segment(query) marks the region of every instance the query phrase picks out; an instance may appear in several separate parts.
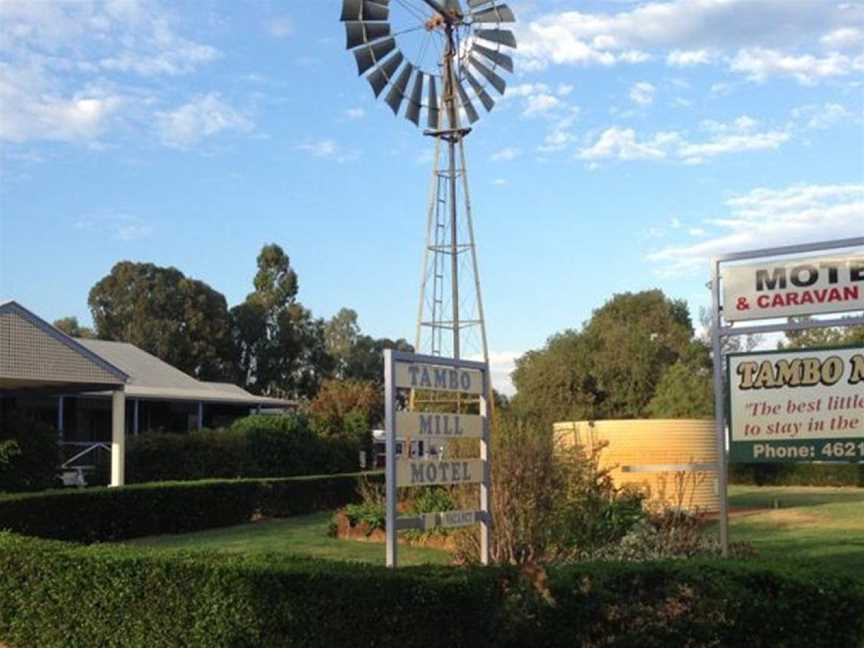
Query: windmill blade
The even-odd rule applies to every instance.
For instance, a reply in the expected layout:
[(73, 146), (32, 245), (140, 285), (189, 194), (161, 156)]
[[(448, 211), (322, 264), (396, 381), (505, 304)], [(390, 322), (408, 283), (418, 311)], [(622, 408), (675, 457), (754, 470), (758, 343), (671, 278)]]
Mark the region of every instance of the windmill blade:
[(387, 21), (389, 14), (389, 0), (343, 0), (343, 6), (340, 21)]
[(403, 61), (404, 57), (398, 49), (394, 54), (367, 76), (367, 79), (372, 87), (375, 96), (378, 97), (386, 86), (394, 76), (396, 71)]
[(414, 69), (413, 65), (409, 63), (401, 70), (398, 78), (391, 87), (385, 100), (397, 116), (404, 98), (407, 86)]
[(513, 48), (517, 47), (515, 37), (511, 31), (498, 29), (483, 29), (479, 30), (476, 30), (475, 34), (477, 38), (490, 41)]
[(461, 83), (457, 83), (458, 92), (460, 97), (460, 101), (461, 105), (464, 109), (469, 120), (472, 124), (479, 120), (479, 116), (463, 87)]
[(419, 128), (419, 122), (422, 98), (423, 82), (425, 74), (419, 70), (416, 76), (406, 112), (406, 119), (413, 122)]
[(515, 17), (511, 9), (506, 5), (502, 4), (482, 10), (472, 15), (473, 22), (478, 23), (510, 23), (515, 22)]
[(375, 41), (391, 35), (391, 29), (389, 23), (366, 23), (359, 21), (348, 21), (345, 23), (346, 31), (346, 49), (352, 49), (357, 46)]
[(513, 65), (513, 61), (511, 57), (496, 50), (493, 50), (479, 44), (475, 44), (471, 50), (481, 54), (500, 67), (512, 73), (514, 69)]
[(438, 129), (439, 125), (439, 113), (437, 91), (435, 77), (430, 75), (429, 77), (428, 92), (428, 116), (427, 125), (429, 129)]
[(465, 71), (465, 75), (469, 83), (477, 96), (488, 112), (492, 110), (495, 102), (494, 101), (485, 90), (480, 82), (466, 69)]
[(472, 55), (469, 62), (479, 71), (500, 94), (504, 94), (506, 87), (506, 82), (494, 72)]
[(391, 37), (367, 46), (356, 49), (354, 53), (358, 68), (358, 74), (361, 75), (380, 61), (388, 54), (396, 48), (395, 39)]

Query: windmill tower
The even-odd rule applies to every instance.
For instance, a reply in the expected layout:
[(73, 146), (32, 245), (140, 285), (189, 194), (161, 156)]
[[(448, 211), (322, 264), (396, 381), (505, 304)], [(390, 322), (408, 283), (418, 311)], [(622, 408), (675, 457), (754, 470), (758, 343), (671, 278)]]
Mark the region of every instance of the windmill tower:
[(397, 117), (404, 104), (404, 117), (419, 127), (425, 112), (425, 134), (435, 140), (434, 164), (427, 215), (427, 235), (423, 257), (415, 348), (419, 353), (456, 358), (478, 357), (488, 364), (488, 349), (472, 216), (464, 140), (479, 117), (476, 106), (477, 101), (489, 112), (495, 104), (489, 90), (504, 94), (506, 84), (499, 71), (513, 72), (513, 60), (503, 49), (517, 47), (513, 33), (500, 25), (516, 20), (509, 6), (494, 0), (343, 0), (341, 20), (345, 23), (348, 49), (353, 51), (359, 74), (365, 76), (377, 97), (384, 93), (385, 101)]

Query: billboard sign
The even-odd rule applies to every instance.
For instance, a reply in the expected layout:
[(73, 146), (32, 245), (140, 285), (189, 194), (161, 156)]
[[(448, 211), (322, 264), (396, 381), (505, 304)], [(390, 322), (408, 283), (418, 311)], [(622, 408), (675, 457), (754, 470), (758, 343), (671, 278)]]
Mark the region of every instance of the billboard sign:
[(730, 462), (737, 463), (838, 461), (849, 462), (864, 461), (864, 346), (847, 348), (788, 350), (728, 355), (727, 361), (727, 377), (729, 385)]
[(769, 260), (753, 264), (725, 266), (721, 273), (723, 288), (723, 317), (729, 322), (864, 310), (864, 257), (860, 253), (846, 256), (800, 257), (781, 260)]

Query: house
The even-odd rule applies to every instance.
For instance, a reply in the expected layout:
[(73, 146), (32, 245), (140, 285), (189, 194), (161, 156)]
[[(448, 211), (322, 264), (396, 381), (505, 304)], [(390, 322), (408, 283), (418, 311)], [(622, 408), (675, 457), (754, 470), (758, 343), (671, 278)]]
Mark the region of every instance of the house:
[(14, 412), (23, 412), (53, 426), (57, 431), (65, 460), (62, 467), (81, 476), (83, 468), (101, 452), (111, 452), (111, 484), (117, 486), (124, 484), (125, 437), (152, 431), (182, 432), (205, 427), (221, 427), (254, 411), (295, 409), (295, 402), (254, 395), (233, 384), (197, 380), (129, 343), (72, 338), (14, 301), (0, 302), (0, 424), (5, 425)]

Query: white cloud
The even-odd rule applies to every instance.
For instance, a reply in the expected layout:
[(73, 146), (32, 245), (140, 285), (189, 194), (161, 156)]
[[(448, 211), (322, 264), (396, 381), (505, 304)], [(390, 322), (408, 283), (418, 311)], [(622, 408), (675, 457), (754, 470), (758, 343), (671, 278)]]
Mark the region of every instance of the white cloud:
[(267, 26), (269, 33), (276, 38), (285, 38), (292, 35), (295, 31), (294, 22), (290, 16), (281, 16), (271, 20)]
[[(743, 56), (757, 49), (776, 51), (787, 57), (816, 56), (817, 44), (833, 49), (852, 47), (860, 38), (860, 25), (864, 24), (864, 5), (818, 0), (758, 0), (670, 0), (641, 3), (629, 9), (592, 12), (568, 11), (547, 13), (517, 27), (519, 43), (517, 54), (529, 70), (556, 64), (613, 66), (622, 63), (640, 63), (660, 54), (671, 67), (726, 62), (737, 53)], [(751, 76), (752, 71), (739, 61), (732, 69)], [(784, 74), (783, 68), (766, 67), (759, 74)], [(837, 67), (846, 75), (855, 73), (855, 66)]]
[(507, 180), (502, 178), (497, 178), (492, 181), (492, 185), (499, 186), (503, 186), (507, 184)]
[(249, 132), (255, 127), (252, 121), (223, 101), (216, 92), (194, 98), (189, 102), (171, 111), (159, 111), (155, 113), (156, 123), (162, 141), (167, 145), (180, 148), (185, 148), (195, 144), (206, 138), (224, 131)]
[(626, 160), (661, 159), (666, 157), (666, 153), (662, 148), (658, 147), (656, 142), (638, 142), (635, 130), (631, 128), (625, 129), (613, 126), (602, 133), (596, 143), (579, 151), (577, 157), (587, 160), (614, 159)]
[(51, 84), (38, 69), (17, 68), (0, 62), (0, 140), (19, 142), (31, 140), (48, 140), (72, 142), (92, 140), (100, 137), (126, 102), (121, 96), (99, 88), (85, 88), (70, 96), (66, 96), (54, 90)]
[(842, 185), (796, 185), (780, 189), (759, 188), (727, 200), (725, 204), (728, 213), (705, 221), (699, 231), (707, 237), (698, 243), (668, 246), (648, 255), (648, 259), (656, 264), (658, 272), (665, 275), (673, 275), (702, 270), (707, 273), (710, 258), (725, 253), (748, 249), (765, 248), (821, 240), (848, 238), (851, 234), (861, 232), (864, 221), (864, 184), (846, 184)]
[(744, 73), (749, 80), (761, 82), (772, 76), (788, 76), (805, 85), (811, 85), (822, 79), (849, 75), (855, 72), (864, 70), (864, 55), (854, 58), (838, 53), (830, 53), (823, 57), (806, 54), (801, 55), (787, 54), (777, 50), (756, 47), (739, 51), (730, 62), (730, 68), (734, 71)]
[(572, 93), (574, 89), (574, 85), (570, 84), (560, 83), (557, 88), (557, 94), (560, 96), (567, 96)]
[(490, 158), (494, 161), (510, 161), (514, 160), (520, 156), (522, 152), (519, 148), (511, 147), (507, 147), (494, 153)]
[(629, 96), (632, 101), (642, 106), (649, 105), (653, 103), (656, 90), (655, 86), (650, 83), (644, 81), (635, 83), (631, 88)]
[(360, 107), (355, 108), (350, 108), (345, 111), (345, 115), (348, 119), (355, 120), (363, 118), (366, 114), (366, 111)]
[(532, 116), (547, 113), (561, 105), (560, 100), (554, 96), (547, 94), (539, 94), (534, 96), (529, 97), (525, 108), (523, 112), (524, 116)]
[(49, 2), (7, 0), (0, 3), (0, 80), (0, 127), (3, 138), (21, 142), (44, 139), (90, 143), (104, 136), (111, 127), (149, 121), (149, 106), (157, 102), (159, 89), (139, 90), (132, 84), (159, 76), (168, 77), (188, 74), (219, 57), (220, 53), (215, 47), (184, 37), (174, 13), (159, 3), (136, 0)]
[(713, 58), (710, 52), (706, 49), (692, 50), (683, 50), (675, 49), (668, 54), (666, 60), (668, 65), (676, 67), (686, 67), (707, 64), (711, 62)]
[(832, 49), (846, 49), (861, 48), (864, 44), (864, 30), (858, 28), (844, 27), (832, 31), (824, 35), (819, 41), (826, 47)]
[(789, 132), (778, 130), (756, 132), (757, 121), (745, 115), (729, 123), (706, 121), (702, 123), (702, 128), (712, 134), (707, 140), (697, 141), (688, 140), (683, 133), (675, 131), (661, 131), (647, 137), (639, 137), (634, 129), (615, 126), (604, 130), (595, 143), (580, 150), (577, 154), (577, 158), (589, 160), (616, 159), (626, 161), (675, 159), (686, 164), (701, 164), (707, 158), (738, 153), (776, 149), (792, 138)]
[(349, 162), (357, 159), (360, 155), (359, 151), (353, 150), (347, 150), (334, 140), (325, 138), (311, 141), (298, 145), (296, 149), (307, 153), (313, 157), (322, 159), (331, 160), (341, 163)]
[(792, 111), (793, 117), (797, 119), (804, 119), (806, 128), (821, 130), (827, 129), (839, 123), (846, 122), (850, 122), (856, 119), (855, 115), (844, 106), (836, 103), (826, 103), (821, 105), (813, 104), (800, 107)]

